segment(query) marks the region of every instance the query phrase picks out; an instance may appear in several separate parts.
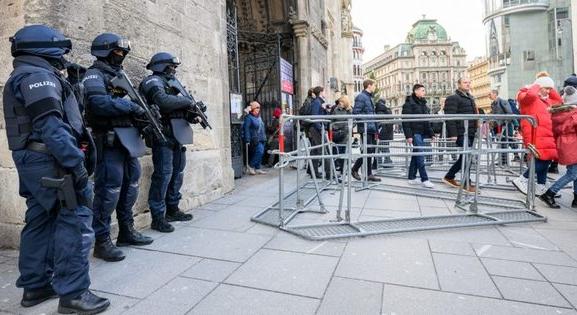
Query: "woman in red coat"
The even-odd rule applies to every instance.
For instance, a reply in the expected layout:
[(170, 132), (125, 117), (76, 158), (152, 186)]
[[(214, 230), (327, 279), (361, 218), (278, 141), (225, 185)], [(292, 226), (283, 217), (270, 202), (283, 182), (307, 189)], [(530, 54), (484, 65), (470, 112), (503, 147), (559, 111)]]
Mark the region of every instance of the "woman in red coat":
[[(547, 177), (547, 172), (551, 161), (557, 159), (557, 149), (553, 133), (551, 114), (548, 110), (551, 105), (562, 104), (561, 96), (554, 90), (554, 82), (549, 76), (541, 75), (532, 85), (521, 88), (517, 95), (517, 99), (520, 107), (520, 111), (522, 115), (530, 115), (537, 119), (538, 125), (536, 129), (536, 136), (534, 140), (530, 123), (526, 120), (522, 120), (521, 124), (523, 140), (526, 147), (530, 144), (534, 145), (538, 153), (538, 157), (535, 157), (535, 170), (537, 177), (537, 184), (535, 192), (537, 196), (542, 195), (546, 190), (545, 186)], [(529, 173), (527, 170), (523, 175), (513, 181), (514, 186), (520, 191), (525, 194), (527, 193), (527, 186)]]
[(568, 85), (564, 90), (563, 98), (565, 106), (553, 108), (552, 120), (554, 126), (553, 130), (558, 150), (558, 160), (560, 164), (567, 166), (566, 174), (557, 180), (540, 198), (552, 208), (561, 208), (556, 203), (554, 197), (561, 189), (571, 182), (573, 182), (574, 196), (572, 207), (577, 209), (577, 88)]

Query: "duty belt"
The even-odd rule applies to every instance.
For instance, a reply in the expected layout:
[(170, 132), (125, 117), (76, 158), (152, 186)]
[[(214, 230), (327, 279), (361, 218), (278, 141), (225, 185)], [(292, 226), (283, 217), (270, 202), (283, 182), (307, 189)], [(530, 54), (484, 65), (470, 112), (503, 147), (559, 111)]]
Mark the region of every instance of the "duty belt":
[(46, 145), (43, 143), (32, 141), (27, 144), (26, 149), (37, 152), (41, 153), (48, 154), (50, 153)]

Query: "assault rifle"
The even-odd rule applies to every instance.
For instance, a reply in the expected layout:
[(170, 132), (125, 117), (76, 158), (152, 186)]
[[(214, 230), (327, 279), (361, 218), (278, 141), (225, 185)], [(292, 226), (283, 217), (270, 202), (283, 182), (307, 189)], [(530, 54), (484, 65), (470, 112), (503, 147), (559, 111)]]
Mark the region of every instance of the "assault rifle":
[(197, 102), (194, 98), (177, 79), (171, 79), (167, 82), (170, 88), (171, 87), (179, 91), (181, 95), (191, 100), (192, 104), (191, 108), (189, 109), (189, 113), (201, 119), (200, 124), (204, 129), (209, 128), (212, 130), (212, 128), (208, 121), (208, 119), (205, 113), (207, 107), (201, 102)]
[(160, 115), (157, 111), (153, 111), (150, 106), (146, 103), (134, 87), (124, 71), (121, 70), (110, 82), (114, 88), (119, 88), (127, 92), (127, 94), (133, 102), (137, 103), (140, 106), (145, 110), (145, 115), (147, 120), (148, 126), (144, 128), (144, 134), (151, 132), (154, 137), (158, 140), (165, 143), (168, 141), (164, 135), (162, 127), (159, 121), (160, 119)]

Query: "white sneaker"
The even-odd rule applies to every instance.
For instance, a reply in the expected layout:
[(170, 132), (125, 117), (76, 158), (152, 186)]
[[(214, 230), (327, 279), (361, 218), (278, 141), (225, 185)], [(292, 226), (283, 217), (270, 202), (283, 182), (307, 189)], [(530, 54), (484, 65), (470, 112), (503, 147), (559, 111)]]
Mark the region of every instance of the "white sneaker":
[(431, 189), (435, 187), (435, 185), (431, 182), (428, 180), (423, 182), (422, 181), (422, 185), (427, 188), (431, 188)]
[(528, 179), (523, 176), (521, 176), (513, 180), (513, 185), (522, 193), (526, 195), (527, 195), (528, 187)]
[(408, 180), (408, 184), (411, 185), (417, 185), (421, 183), (422, 182), (418, 179), (411, 179), (413, 180)]
[(255, 169), (254, 169), (251, 167), (247, 167), (247, 173), (250, 175), (256, 175), (256, 173)]
[(547, 190), (547, 186), (544, 184), (536, 184), (535, 189), (535, 195), (538, 197), (544, 194)]
[(259, 174), (264, 175), (269, 173), (261, 169), (257, 169), (256, 172), (256, 174)]

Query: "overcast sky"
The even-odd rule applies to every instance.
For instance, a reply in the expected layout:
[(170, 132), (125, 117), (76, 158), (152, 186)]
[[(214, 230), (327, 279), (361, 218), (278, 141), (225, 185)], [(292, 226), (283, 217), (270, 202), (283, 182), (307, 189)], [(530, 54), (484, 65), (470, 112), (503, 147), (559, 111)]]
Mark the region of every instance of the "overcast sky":
[(367, 62), (384, 51), (383, 47), (388, 44), (393, 46), (403, 42), (413, 23), (422, 18), (422, 14), (426, 14), (427, 18), (436, 19), (447, 31), (449, 36), (453, 41), (457, 41), (467, 50), (468, 60), (485, 55), (485, 31), (482, 23), (483, 13), (483, 0), (357, 0), (353, 0), (352, 5), (352, 13), (353, 23), (364, 31), (363, 45), (366, 49), (363, 62)]

